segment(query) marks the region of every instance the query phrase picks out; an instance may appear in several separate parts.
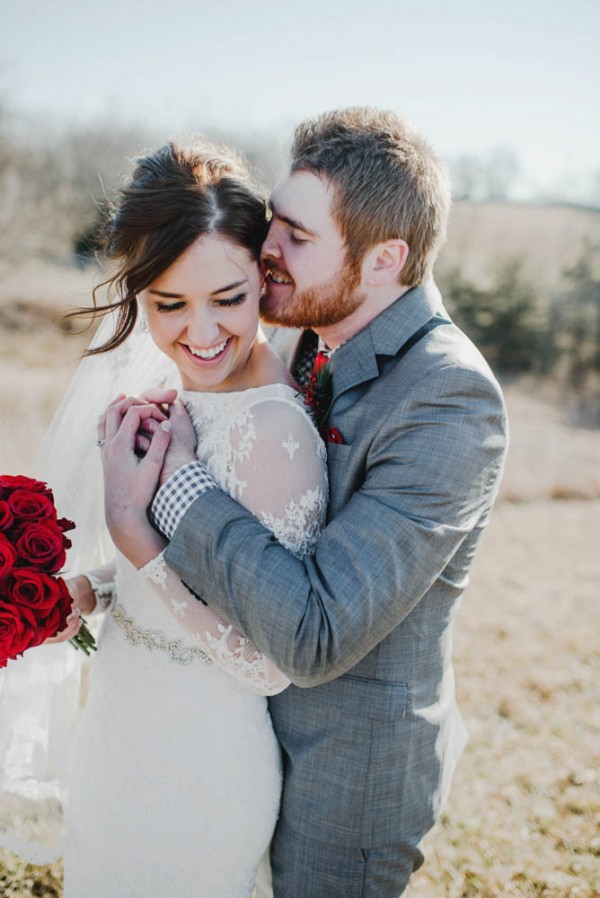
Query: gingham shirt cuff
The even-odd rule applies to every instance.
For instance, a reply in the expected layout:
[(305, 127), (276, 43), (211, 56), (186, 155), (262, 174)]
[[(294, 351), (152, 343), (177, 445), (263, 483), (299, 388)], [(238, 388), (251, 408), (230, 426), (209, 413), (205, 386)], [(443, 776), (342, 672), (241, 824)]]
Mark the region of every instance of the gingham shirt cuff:
[(153, 501), (150, 511), (150, 519), (154, 527), (168, 539), (172, 538), (181, 520), (188, 509), (199, 496), (208, 490), (216, 487), (217, 485), (201, 462), (194, 461), (188, 463), (177, 470), (163, 485), (158, 491)]

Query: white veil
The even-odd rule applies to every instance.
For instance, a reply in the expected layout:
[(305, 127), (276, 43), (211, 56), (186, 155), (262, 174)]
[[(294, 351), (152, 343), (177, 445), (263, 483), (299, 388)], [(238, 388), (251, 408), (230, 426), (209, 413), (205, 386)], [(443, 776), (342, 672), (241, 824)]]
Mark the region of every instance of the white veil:
[[(62, 853), (62, 808), (66, 798), (65, 787), (70, 745), (82, 703), (82, 686), (88, 666), (85, 656), (66, 643), (35, 648), (0, 671), (0, 846), (12, 850), (36, 864), (50, 863)], [(180, 387), (177, 370), (172, 362), (156, 348), (151, 338), (138, 326), (122, 345), (111, 352), (82, 360), (42, 443), (33, 474), (51, 485), (59, 515), (74, 520), (77, 528), (69, 534), (73, 544), (67, 558), (67, 577), (100, 566), (115, 554), (104, 520), (103, 483), (100, 456), (95, 442), (97, 418), (118, 393), (138, 394), (151, 387)], [(102, 345), (114, 331), (114, 316), (106, 315), (91, 345)]]

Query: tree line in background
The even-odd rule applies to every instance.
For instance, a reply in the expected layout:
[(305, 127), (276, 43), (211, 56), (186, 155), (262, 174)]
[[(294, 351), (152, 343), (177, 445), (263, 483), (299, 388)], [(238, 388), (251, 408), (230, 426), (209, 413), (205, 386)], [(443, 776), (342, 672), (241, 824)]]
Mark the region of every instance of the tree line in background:
[[(440, 272), (441, 287), (453, 318), (475, 341), (496, 371), (505, 376), (526, 373), (553, 378), (586, 399), (578, 404), (580, 422), (600, 426), (600, 246), (589, 242), (581, 251), (580, 259), (564, 273), (552, 294), (541, 294), (523, 272), (523, 258), (496, 259), (494, 277), (485, 286), (466, 277), (459, 263)], [(3, 120), (0, 108), (0, 262), (16, 263), (30, 257), (83, 265), (93, 261), (98, 248), (98, 233), (109, 202), (130, 171), (132, 158), (145, 147), (156, 146), (162, 140), (149, 132), (98, 126), (34, 141), (16, 137)], [(496, 151), (485, 158), (462, 156), (451, 164), (456, 197), (472, 201), (505, 200), (518, 173), (518, 161), (510, 151)], [(212, 139), (240, 147), (267, 186), (274, 181), (285, 164), (284, 148), (271, 139), (245, 139), (243, 135), (211, 134)]]
[(573, 423), (595, 427), (600, 426), (600, 280), (599, 276), (600, 246), (589, 243), (584, 249), (576, 264), (565, 271), (562, 284), (548, 297), (542, 296), (523, 273), (523, 259), (518, 256), (498, 261), (491, 284), (483, 287), (466, 278), (458, 267), (445, 272), (440, 281), (445, 301), (454, 320), (473, 340), (496, 372), (505, 377), (526, 373), (545, 378), (552, 377), (565, 391), (570, 401)]

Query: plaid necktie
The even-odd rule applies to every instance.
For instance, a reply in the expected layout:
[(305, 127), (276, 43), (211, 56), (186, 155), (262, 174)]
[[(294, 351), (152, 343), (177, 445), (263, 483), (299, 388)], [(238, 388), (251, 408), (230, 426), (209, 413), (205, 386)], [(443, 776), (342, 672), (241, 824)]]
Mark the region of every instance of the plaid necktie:
[(297, 353), (296, 362), (292, 374), (301, 388), (304, 388), (312, 372), (318, 346), (318, 336), (313, 330), (306, 330), (302, 335)]

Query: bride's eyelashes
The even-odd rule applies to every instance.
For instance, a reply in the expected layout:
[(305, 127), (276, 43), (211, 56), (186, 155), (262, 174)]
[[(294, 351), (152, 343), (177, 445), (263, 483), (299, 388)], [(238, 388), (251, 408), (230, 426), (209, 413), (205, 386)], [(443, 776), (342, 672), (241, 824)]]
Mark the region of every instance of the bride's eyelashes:
[(248, 293), (242, 293), (234, 297), (226, 299), (218, 300), (217, 304), (222, 307), (228, 307), (242, 304), (247, 298)]
[[(246, 293), (241, 293), (234, 297), (223, 299), (215, 300), (216, 305), (226, 308), (239, 305), (246, 301), (248, 294)], [(173, 303), (165, 303), (157, 302), (154, 304), (157, 312), (163, 313), (167, 313), (179, 310), (184, 307), (185, 303), (182, 301), (178, 301)]]
[(164, 304), (166, 303), (155, 302), (154, 306), (157, 312), (166, 313), (174, 311), (183, 308), (185, 302), (180, 301), (172, 303)]

